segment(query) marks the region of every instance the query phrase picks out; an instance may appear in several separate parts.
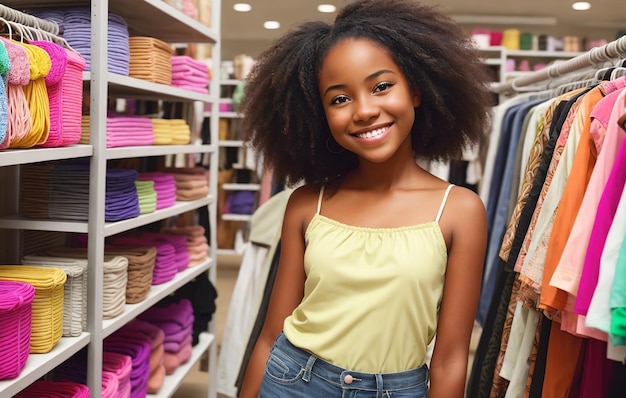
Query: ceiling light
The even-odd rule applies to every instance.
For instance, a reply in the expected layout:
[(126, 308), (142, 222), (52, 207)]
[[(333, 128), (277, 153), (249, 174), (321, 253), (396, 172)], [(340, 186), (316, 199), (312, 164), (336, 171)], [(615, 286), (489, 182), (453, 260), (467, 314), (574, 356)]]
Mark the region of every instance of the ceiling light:
[(575, 10), (584, 11), (584, 10), (588, 10), (591, 8), (591, 4), (588, 2), (576, 2), (572, 4), (572, 8)]
[(265, 29), (269, 29), (271, 30), (280, 28), (280, 23), (277, 21), (265, 21), (263, 26), (264, 26)]
[(250, 4), (244, 3), (237, 3), (233, 5), (233, 9), (236, 11), (241, 12), (249, 12), (252, 8)]
[(336, 11), (336, 7), (334, 5), (328, 4), (319, 4), (317, 8), (318, 11), (324, 13), (332, 13)]

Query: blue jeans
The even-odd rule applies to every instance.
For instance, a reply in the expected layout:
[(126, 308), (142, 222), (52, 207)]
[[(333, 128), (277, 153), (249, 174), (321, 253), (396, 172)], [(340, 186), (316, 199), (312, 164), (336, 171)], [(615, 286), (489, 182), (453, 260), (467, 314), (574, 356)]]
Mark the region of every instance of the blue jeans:
[(425, 398), (428, 394), (428, 369), (426, 365), (417, 369), (394, 373), (375, 374), (350, 371), (328, 363), (307, 352), (292, 345), (281, 332), (271, 349), (259, 394), (259, 398), (372, 398)]

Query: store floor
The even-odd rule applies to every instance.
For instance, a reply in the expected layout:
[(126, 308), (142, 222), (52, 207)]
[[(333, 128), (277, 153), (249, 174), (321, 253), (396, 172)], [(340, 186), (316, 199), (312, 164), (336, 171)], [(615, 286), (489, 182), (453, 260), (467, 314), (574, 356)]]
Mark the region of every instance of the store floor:
[[(240, 257), (234, 256), (221, 256), (218, 258), (217, 281), (217, 286), (218, 296), (216, 304), (217, 308), (217, 320), (218, 322), (217, 331), (218, 353), (222, 338), (223, 328), (231, 298), (232, 293), (237, 277)], [(201, 370), (198, 364), (187, 376), (173, 398), (207, 398), (208, 394), (208, 374)], [(477, 324), (472, 335), (468, 372), (470, 371), (474, 353), (479, 340), (481, 329)], [(227, 396), (218, 394), (218, 398), (228, 398)]]

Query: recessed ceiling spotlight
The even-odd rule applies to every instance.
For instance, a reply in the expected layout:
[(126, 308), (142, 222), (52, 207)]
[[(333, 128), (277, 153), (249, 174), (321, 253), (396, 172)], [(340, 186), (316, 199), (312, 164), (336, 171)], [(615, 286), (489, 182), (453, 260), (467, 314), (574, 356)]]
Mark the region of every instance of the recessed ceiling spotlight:
[(269, 29), (271, 30), (280, 28), (280, 23), (277, 21), (265, 21), (263, 26), (264, 26), (265, 29)]
[(317, 10), (322, 13), (332, 13), (336, 11), (336, 7), (334, 5), (330, 4), (320, 4), (319, 6), (318, 4)]
[(572, 4), (572, 8), (575, 10), (581, 11), (588, 10), (591, 8), (591, 4), (588, 2), (575, 2)]
[(241, 12), (247, 12), (251, 11), (252, 8), (250, 4), (244, 3), (237, 3), (233, 5), (233, 9), (236, 11)]

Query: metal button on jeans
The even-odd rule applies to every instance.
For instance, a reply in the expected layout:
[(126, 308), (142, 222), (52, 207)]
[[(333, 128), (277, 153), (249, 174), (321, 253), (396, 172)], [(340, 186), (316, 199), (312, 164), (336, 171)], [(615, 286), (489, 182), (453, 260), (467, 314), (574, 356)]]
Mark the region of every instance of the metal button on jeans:
[(354, 379), (353, 376), (348, 374), (344, 377), (344, 381), (346, 384), (350, 384), (352, 383)]

